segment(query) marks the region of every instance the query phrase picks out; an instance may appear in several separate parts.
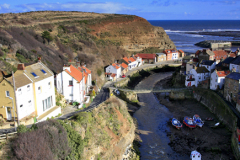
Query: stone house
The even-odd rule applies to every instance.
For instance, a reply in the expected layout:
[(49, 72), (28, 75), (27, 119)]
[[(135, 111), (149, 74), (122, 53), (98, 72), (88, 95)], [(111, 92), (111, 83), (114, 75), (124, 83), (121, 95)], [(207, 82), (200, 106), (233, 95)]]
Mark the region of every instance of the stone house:
[(222, 89), (224, 84), (225, 78), (229, 73), (230, 75), (230, 71), (219, 71), (215, 70), (211, 75), (210, 84), (210, 89), (213, 90)]
[(215, 54), (211, 51), (213, 50), (208, 49), (204, 49), (202, 50), (198, 50), (195, 55), (196, 55), (197, 58), (198, 56), (199, 61), (206, 60), (214, 60), (215, 58)]
[(227, 100), (231, 102), (237, 103), (238, 93), (239, 93), (240, 81), (239, 82), (240, 78), (240, 73), (234, 72), (231, 73), (225, 77), (224, 92), (224, 96), (226, 99)]
[(139, 54), (135, 54), (138, 56), (142, 59), (143, 63), (156, 63), (156, 55), (154, 54), (141, 53), (137, 53)]
[(156, 53), (156, 58), (157, 62), (167, 61), (166, 60), (166, 54), (162, 53)]

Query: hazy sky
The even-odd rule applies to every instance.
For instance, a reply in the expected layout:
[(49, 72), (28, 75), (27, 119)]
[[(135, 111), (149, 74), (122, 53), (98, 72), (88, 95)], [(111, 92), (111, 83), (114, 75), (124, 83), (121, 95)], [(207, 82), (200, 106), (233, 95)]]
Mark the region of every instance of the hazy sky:
[(20, 12), (37, 11), (49, 10), (62, 11), (80, 11), (89, 12), (106, 13), (129, 14), (140, 16), (148, 20), (203, 20), (207, 19), (214, 20), (240, 20), (240, 0), (134, 0), (110, 0), (106, 1), (102, 0), (87, 0), (83, 1), (67, 0), (7, 0), (0, 4), (0, 13), (7, 13), (11, 12), (16, 13)]

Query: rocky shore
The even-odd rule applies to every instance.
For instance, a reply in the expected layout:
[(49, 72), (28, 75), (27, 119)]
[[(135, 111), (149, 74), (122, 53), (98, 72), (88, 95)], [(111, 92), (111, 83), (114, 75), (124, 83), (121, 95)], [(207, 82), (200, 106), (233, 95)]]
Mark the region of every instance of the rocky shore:
[(240, 40), (240, 31), (220, 31), (210, 32), (206, 32), (202, 31), (204, 32), (187, 32), (185, 33), (191, 34), (206, 35), (219, 36), (230, 37), (234, 37), (234, 40)]

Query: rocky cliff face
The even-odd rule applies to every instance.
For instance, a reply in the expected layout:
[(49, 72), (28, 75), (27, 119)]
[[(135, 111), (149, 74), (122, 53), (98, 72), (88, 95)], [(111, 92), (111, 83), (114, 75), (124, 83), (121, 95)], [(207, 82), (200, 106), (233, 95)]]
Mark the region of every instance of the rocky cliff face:
[[(142, 50), (150, 47), (154, 47), (160, 49), (165, 49), (176, 48), (176, 47), (173, 42), (169, 39), (169, 37), (166, 33), (162, 27), (157, 27), (153, 26), (146, 20), (140, 17), (134, 16), (130, 17), (130, 19), (127, 15), (126, 17), (122, 16), (124, 17), (118, 17), (110, 22), (110, 21), (105, 22), (100, 24), (90, 25), (90, 27), (93, 31), (92, 30), (91, 34), (98, 37), (99, 38), (107, 40), (111, 40), (115, 42), (120, 44), (121, 47), (128, 51), (137, 52), (142, 51)], [(126, 18), (127, 20), (123, 19)]]

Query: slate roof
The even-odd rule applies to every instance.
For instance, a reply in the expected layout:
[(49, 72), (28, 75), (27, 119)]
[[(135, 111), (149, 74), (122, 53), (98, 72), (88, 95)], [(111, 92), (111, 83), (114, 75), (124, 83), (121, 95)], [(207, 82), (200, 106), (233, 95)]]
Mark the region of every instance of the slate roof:
[(199, 63), (203, 65), (205, 65), (210, 66), (215, 62), (212, 60), (203, 60)]
[(236, 80), (239, 80), (240, 78), (240, 73), (234, 72), (231, 73), (225, 77), (228, 78)]
[(235, 59), (233, 57), (229, 57), (227, 58), (223, 61), (222, 62), (222, 63), (229, 64)]
[(163, 55), (167, 55), (164, 53), (156, 53), (156, 55), (160, 56)]
[[(29, 84), (33, 82), (28, 78), (27, 77), (24, 73), (21, 74), (14, 74), (14, 76), (15, 84), (16, 88), (20, 88), (21, 87)], [(13, 85), (12, 77), (10, 77), (5, 79), (9, 82), (10, 82), (11, 85)]]
[[(17, 74), (22, 74), (24, 72), (33, 82), (37, 82), (52, 76), (54, 75), (45, 65), (40, 62), (39, 62), (28, 66), (26, 66), (24, 71), (22, 70), (18, 70), (14, 73)], [(36, 79), (34, 76), (32, 73), (35, 73), (36, 75)], [(44, 73), (40, 70), (44, 70), (45, 73)]]
[(221, 67), (222, 66), (222, 62), (220, 62), (215, 66), (217, 67)]
[(240, 63), (240, 56), (238, 56), (230, 63), (233, 64), (239, 65)]
[(207, 68), (206, 70), (206, 67), (197, 67), (196, 70), (197, 73), (205, 73), (209, 72)]

